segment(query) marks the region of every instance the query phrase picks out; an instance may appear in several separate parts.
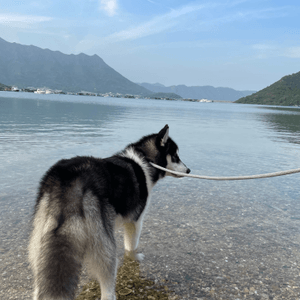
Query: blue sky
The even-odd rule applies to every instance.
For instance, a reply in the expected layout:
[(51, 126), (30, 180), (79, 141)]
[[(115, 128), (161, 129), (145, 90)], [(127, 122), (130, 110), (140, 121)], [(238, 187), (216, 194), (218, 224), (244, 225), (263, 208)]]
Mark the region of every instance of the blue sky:
[(8, 41), (60, 51), (67, 54), (78, 54), (82, 52), (89, 55), (97, 54), (109, 65), (129, 79), (135, 82), (161, 83), (168, 86), (177, 84), (194, 85), (211, 85), (217, 87), (230, 87), (240, 90), (259, 90), (271, 84), (286, 75), (300, 71), (300, 0), (289, 1), (265, 0), (209, 0), (202, 1), (162, 0), (56, 0), (8, 1), (0, 0), (0, 37)]

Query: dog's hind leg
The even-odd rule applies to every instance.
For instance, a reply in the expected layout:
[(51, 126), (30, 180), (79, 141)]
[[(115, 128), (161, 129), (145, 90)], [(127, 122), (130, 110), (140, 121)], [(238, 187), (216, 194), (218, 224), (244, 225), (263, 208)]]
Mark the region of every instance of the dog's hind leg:
[(141, 219), (136, 222), (126, 223), (124, 225), (124, 237), (125, 255), (135, 260), (141, 261), (144, 259), (144, 255), (141, 253), (136, 253), (142, 228), (142, 219)]
[(89, 273), (93, 278), (97, 279), (100, 285), (101, 291), (101, 300), (116, 300), (115, 291), (115, 285), (117, 270), (117, 259), (116, 246), (115, 241), (110, 238), (106, 237), (103, 231), (104, 238), (101, 240), (94, 240), (93, 246), (89, 250), (86, 257), (86, 260)]

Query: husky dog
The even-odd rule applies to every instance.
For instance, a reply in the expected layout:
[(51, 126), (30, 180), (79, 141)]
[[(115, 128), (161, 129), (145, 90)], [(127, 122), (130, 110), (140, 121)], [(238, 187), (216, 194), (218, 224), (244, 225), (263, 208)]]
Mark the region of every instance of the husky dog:
[(103, 159), (91, 157), (76, 157), (59, 161), (47, 171), (41, 181), (33, 218), (33, 229), (30, 240), (29, 249), (29, 258), (34, 276), (34, 300), (67, 299), (74, 299), (77, 286), (83, 262), (86, 263), (90, 274), (98, 280), (101, 288), (101, 300), (115, 300), (115, 281), (117, 269), (116, 246), (114, 231), (118, 224), (124, 225), (124, 234), (125, 254), (136, 260), (143, 260), (143, 255), (136, 252), (142, 227), (144, 216), (150, 201), (150, 192), (157, 181), (167, 175), (172, 175), (154, 168), (150, 163), (151, 162), (175, 171), (188, 173), (191, 171), (179, 160), (177, 144), (169, 137), (169, 128), (167, 124), (158, 134), (154, 134), (143, 137), (137, 142), (129, 145), (121, 152), (111, 157)]

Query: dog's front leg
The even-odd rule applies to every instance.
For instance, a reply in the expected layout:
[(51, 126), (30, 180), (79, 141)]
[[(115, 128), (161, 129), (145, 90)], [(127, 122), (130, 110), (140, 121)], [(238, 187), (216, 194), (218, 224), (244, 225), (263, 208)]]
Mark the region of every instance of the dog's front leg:
[(124, 239), (125, 251), (125, 255), (130, 257), (132, 259), (136, 260), (141, 261), (144, 259), (144, 255), (141, 253), (136, 253), (136, 252), (138, 245), (142, 227), (142, 220), (138, 220), (140, 221), (129, 223), (125, 223), (124, 226)]

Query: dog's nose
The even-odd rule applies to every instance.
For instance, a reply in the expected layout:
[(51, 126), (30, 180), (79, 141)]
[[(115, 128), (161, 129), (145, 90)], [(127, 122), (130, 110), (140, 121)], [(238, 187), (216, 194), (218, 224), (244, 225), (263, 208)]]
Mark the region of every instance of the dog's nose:
[(186, 172), (188, 174), (192, 171), (188, 168)]

